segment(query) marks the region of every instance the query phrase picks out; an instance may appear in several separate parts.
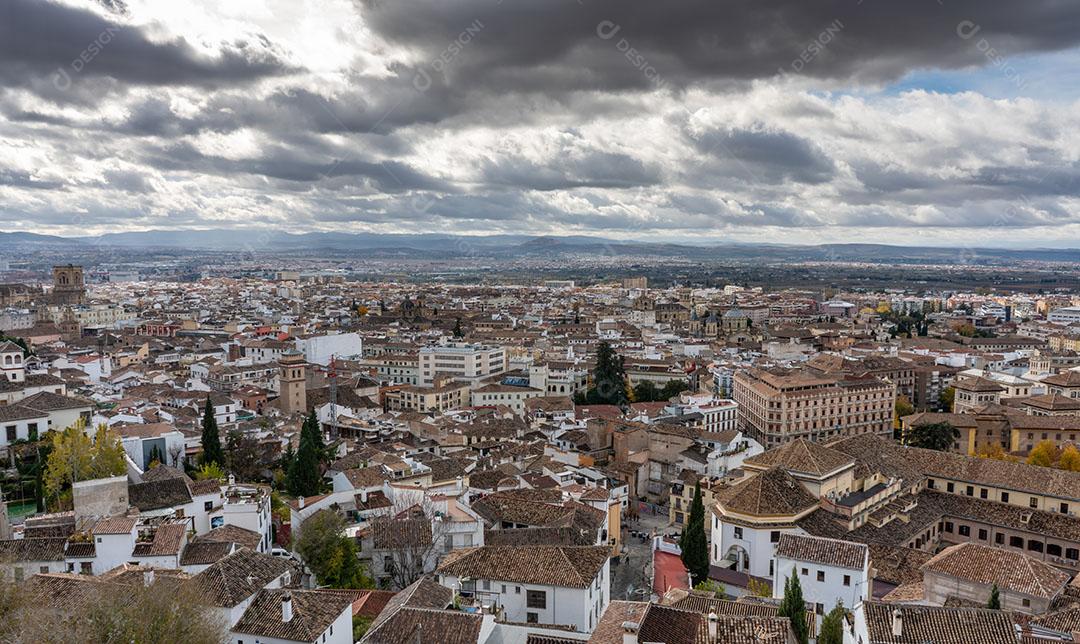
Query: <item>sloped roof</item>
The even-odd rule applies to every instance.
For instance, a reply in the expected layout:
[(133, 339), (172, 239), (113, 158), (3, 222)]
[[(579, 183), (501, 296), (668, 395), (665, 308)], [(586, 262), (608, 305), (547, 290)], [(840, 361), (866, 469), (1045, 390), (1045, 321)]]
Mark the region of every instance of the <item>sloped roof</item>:
[(1051, 565), (1017, 551), (991, 547), (969, 542), (950, 546), (925, 563), (921, 569), (970, 581), (988, 586), (994, 584), (1003, 589), (1047, 599), (1057, 596), (1069, 580), (1069, 575)]
[(467, 576), (473, 578), (578, 588), (588, 588), (611, 555), (611, 549), (605, 546), (484, 546), (452, 551), (443, 560), (438, 569), (440, 573), (460, 577)]
[(818, 505), (818, 499), (811, 494), (786, 471), (779, 467), (774, 467), (720, 492), (717, 496), (719, 505), (725, 510), (756, 516), (795, 516)]
[(745, 465), (767, 468), (779, 466), (791, 472), (803, 473), (820, 477), (855, 463), (855, 459), (848, 455), (820, 444), (800, 438), (743, 460)]

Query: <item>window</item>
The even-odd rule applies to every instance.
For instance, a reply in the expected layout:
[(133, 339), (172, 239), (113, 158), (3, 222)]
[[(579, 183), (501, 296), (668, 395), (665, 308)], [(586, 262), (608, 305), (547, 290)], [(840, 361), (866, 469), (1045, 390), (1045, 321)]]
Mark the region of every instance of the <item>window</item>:
[(980, 498), (985, 499), (989, 498), (988, 497), (988, 490), (985, 488), (981, 488), (980, 491)]
[(997, 533), (995, 536), (995, 543), (1001, 545), (1003, 545), (1005, 540), (1005, 535), (1002, 533)]
[(1029, 500), (1029, 507), (1033, 508), (1037, 508), (1038, 504), (1038, 499), (1035, 497), (1031, 497)]
[(780, 531), (771, 531), (770, 536), (770, 542), (772, 543), (776, 543), (779, 541), (780, 537)]
[(804, 568), (801, 569), (801, 574), (804, 576), (808, 575), (808, 569), (804, 567)]
[(952, 522), (947, 521), (946, 520), (944, 530), (945, 528), (945, 532), (949, 533), (953, 533), (954, 530)]
[(985, 541), (988, 537), (988, 533), (986, 529), (979, 529), (978, 532), (978, 539), (981, 540)]
[(819, 582), (824, 582), (825, 580), (825, 572), (820, 570), (818, 570), (816, 576), (816, 580)]
[(208, 512), (212, 510), (213, 505), (213, 501), (205, 501), (204, 504), (204, 511)]
[(1030, 599), (1026, 598), (1022, 598), (1022, 605), (1025, 607), (1030, 607)]
[(49, 572), (49, 567), (47, 566), (40, 566), (39, 569), (39, 573), (44, 574), (50, 573)]
[(526, 606), (529, 608), (546, 609), (546, 591), (532, 590), (527, 590), (526, 597)]
[(1074, 548), (1065, 548), (1065, 558), (1071, 560), (1080, 560), (1080, 549)]
[(846, 586), (850, 586), (851, 584), (851, 579), (850, 575), (845, 574), (844, 576), (843, 574), (843, 585)]
[(488, 580), (483, 580), (481, 585), (483, 590), (488, 591), (490, 590), (491, 582)]
[(1046, 544), (1046, 553), (1051, 556), (1060, 557), (1062, 553), (1062, 546), (1055, 544)]
[(1001, 492), (1001, 502), (1006, 503), (1010, 502), (1009, 501), (1009, 493), (1007, 492)]
[(517, 594), (521, 594), (521, 588), (520, 586), (516, 586), (515, 589), (515, 593)]
[(743, 532), (742, 527), (738, 526), (734, 527), (734, 538), (738, 539), (742, 539), (743, 537)]
[(1068, 514), (1069, 510), (1069, 504), (1064, 502), (1060, 504), (1060, 513), (1064, 514)]
[(966, 486), (966, 494), (969, 496), (974, 496), (974, 490), (973, 486), (968, 485), (970, 486)]
[(1010, 539), (1010, 546), (1017, 548), (1024, 548), (1024, 541), (1022, 537), (1012, 536)]
[(1029, 540), (1028, 542), (1027, 549), (1030, 551), (1042, 553), (1045, 545), (1041, 542), (1034, 540)]
[(538, 623), (538, 614), (534, 612), (527, 612), (527, 620), (526, 618), (527, 623), (533, 624)]
[(970, 535), (970, 527), (966, 525), (960, 525), (958, 528), (958, 532), (960, 536), (969, 537)]
[(16, 439), (16, 425), (10, 425), (6, 427), (6, 437), (8, 442), (14, 442)]
[(953, 482), (948, 482), (947, 485), (947, 490), (950, 494), (951, 493), (955, 491)]

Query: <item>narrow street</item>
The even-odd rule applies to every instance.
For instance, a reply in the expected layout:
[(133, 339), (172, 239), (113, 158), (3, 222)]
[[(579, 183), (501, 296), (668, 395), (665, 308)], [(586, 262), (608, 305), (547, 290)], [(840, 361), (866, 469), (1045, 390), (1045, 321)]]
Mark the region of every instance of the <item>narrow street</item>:
[(646, 538), (644, 542), (638, 537), (631, 535), (631, 531), (664, 534), (668, 525), (668, 515), (665, 507), (661, 509), (660, 514), (651, 514), (645, 510), (637, 520), (624, 519), (624, 528), (622, 536), (623, 552), (617, 565), (612, 564), (611, 599), (640, 601), (648, 601), (651, 591), (650, 585), (652, 562), (651, 539)]

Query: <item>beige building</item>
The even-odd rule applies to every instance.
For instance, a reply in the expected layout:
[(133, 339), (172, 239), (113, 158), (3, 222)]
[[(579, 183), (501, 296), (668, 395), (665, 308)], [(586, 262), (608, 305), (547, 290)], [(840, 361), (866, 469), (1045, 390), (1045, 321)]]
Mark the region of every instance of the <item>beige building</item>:
[(470, 402), (470, 389), (468, 384), (452, 381), (446, 381), (434, 386), (427, 387), (408, 385), (386, 392), (386, 399), (387, 408), (394, 411), (443, 412), (468, 406)]
[(446, 375), (458, 380), (465, 380), (475, 385), (479, 380), (504, 373), (507, 368), (507, 353), (502, 347), (455, 342), (423, 348), (419, 351), (419, 384), (429, 386), (433, 384), (437, 375)]
[(825, 374), (813, 368), (797, 369), (753, 369), (737, 372), (733, 378), (733, 396), (739, 407), (739, 421), (746, 433), (767, 448), (800, 438), (816, 441), (823, 441), (865, 433), (890, 434), (896, 393), (896, 385), (868, 375)]

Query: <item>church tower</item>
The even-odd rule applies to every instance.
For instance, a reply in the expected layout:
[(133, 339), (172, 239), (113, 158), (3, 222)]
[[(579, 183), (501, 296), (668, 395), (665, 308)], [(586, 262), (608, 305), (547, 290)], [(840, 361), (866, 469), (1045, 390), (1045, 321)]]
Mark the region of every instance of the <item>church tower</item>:
[(64, 266), (54, 266), (52, 270), (53, 280), (52, 300), (55, 305), (78, 305), (86, 303), (86, 290), (84, 280), (83, 267), (69, 264)]
[(306, 362), (302, 354), (296, 351), (289, 351), (283, 354), (279, 362), (279, 399), (278, 406), (284, 413), (307, 413), (306, 382)]

